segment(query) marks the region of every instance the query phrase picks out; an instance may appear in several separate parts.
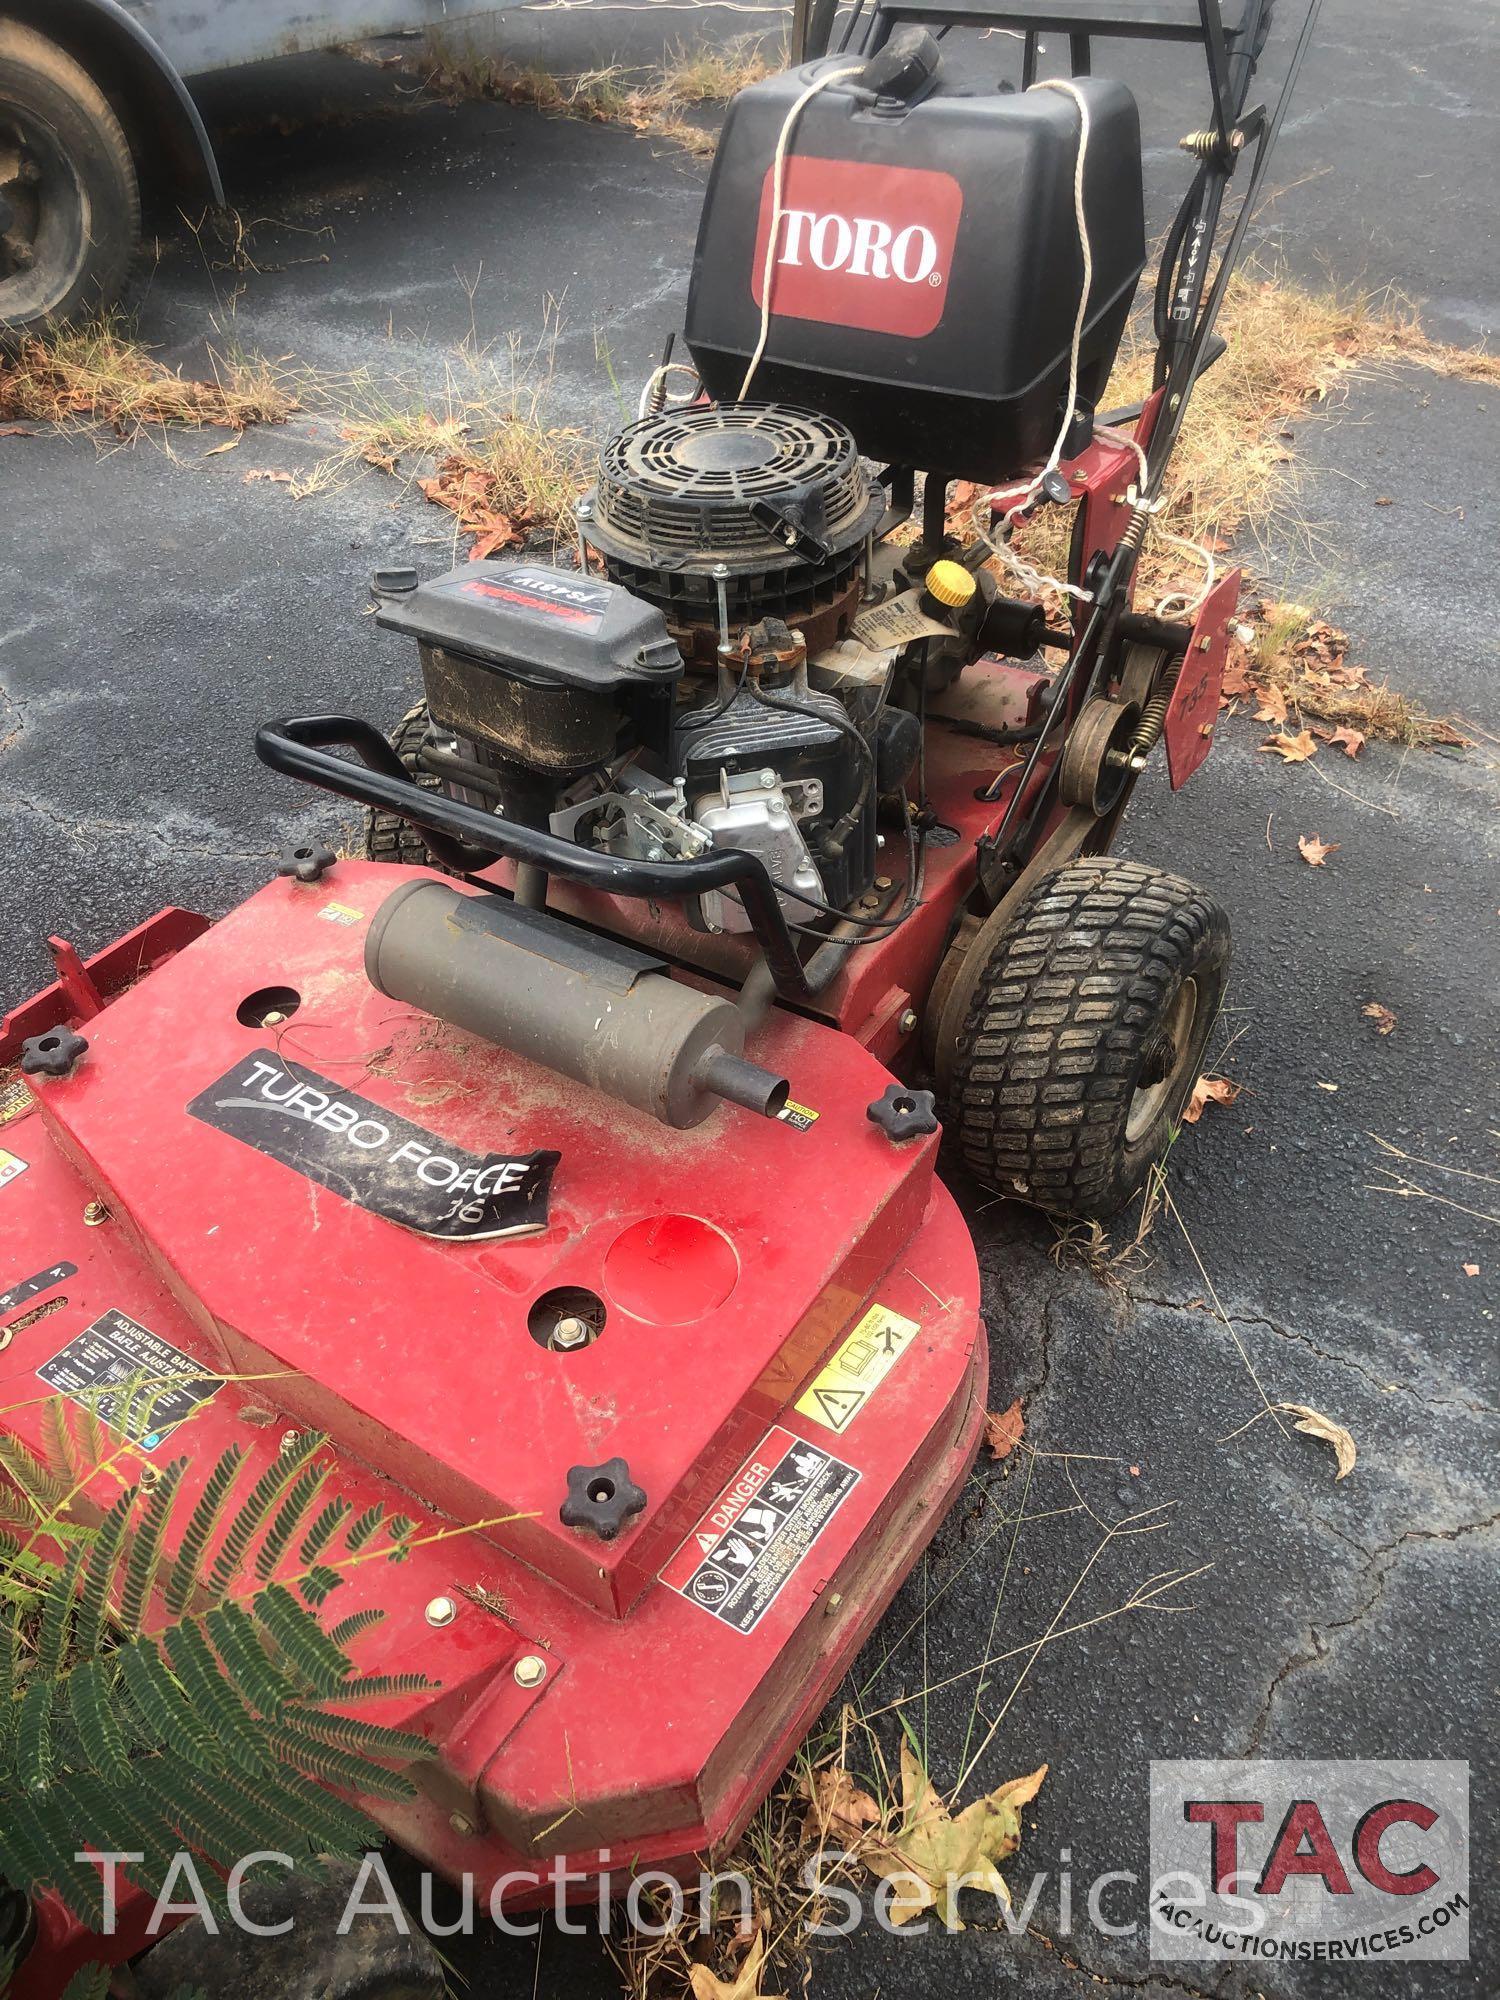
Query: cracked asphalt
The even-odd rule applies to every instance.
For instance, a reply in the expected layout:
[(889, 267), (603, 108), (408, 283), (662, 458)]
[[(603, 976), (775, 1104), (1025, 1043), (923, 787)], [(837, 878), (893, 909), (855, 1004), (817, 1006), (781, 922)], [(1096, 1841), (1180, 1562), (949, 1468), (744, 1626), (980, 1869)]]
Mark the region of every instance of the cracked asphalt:
[[(1171, 1158), (1173, 1203), (1120, 1288), (1055, 1255), (1049, 1226), (954, 1176), (981, 1250), (996, 1410), (1024, 1398), (1027, 1449), (981, 1466), (855, 1671), (868, 1706), (901, 1703), (943, 1786), (983, 1740), (975, 1787), (1049, 1763), (1011, 1879), (1046, 1876), (1019, 1936), (976, 1900), (963, 1934), (892, 1937), (873, 1925), (815, 1955), (811, 1991), (825, 1996), (1070, 1995), (1091, 1983), (1234, 2000), (1494, 1992), (1483, 1837), (1474, 1844), (1475, 1935), (1469, 1964), (1152, 1966), (1144, 1937), (1065, 1922), (1058, 1879), (1145, 1869), (1150, 1760), (1215, 1756), (1454, 1758), (1472, 1763), (1476, 1830), (1493, 1833), (1496, 1372), (1495, 736), (1494, 556), (1500, 393), (1402, 368), (1353, 385), (1336, 410), (1295, 425), (1310, 530), (1262, 562), (1351, 631), (1354, 656), (1410, 694), (1478, 725), (1464, 755), (1392, 750), (1283, 768), (1247, 721), (1229, 724), (1201, 775), (1176, 798), (1153, 771), (1126, 821), (1120, 850), (1203, 881), (1233, 914), (1237, 960), (1216, 1063), (1243, 1091), (1184, 1133)], [(259, 883), (289, 831), (348, 832), (328, 802), (301, 797), (253, 763), (249, 732), (267, 714), (335, 706), (391, 721), (413, 697), (416, 661), (361, 617), (369, 568), (402, 552), (429, 569), (447, 560), (446, 519), (374, 473), (297, 504), (248, 469), (309, 470), (332, 448), (328, 420), (302, 417), (210, 460), (210, 434), (134, 445), (48, 437), (0, 440), (0, 825), (0, 1006), (42, 982), (50, 930), (91, 950), (169, 900), (220, 913)], [(561, 300), (553, 406), (586, 430), (618, 415), (595, 335), (622, 383), (638, 382), (681, 316), (704, 170), (668, 144), (494, 105), (415, 103), (382, 70), (316, 57), (205, 85), (232, 202), (254, 220), (253, 271), (225, 271), (189, 234), (169, 234), (142, 307), (142, 333), (189, 366), (226, 338), (331, 373), (369, 367), (437, 387), (454, 342), (534, 335), (549, 297)], [(1497, 320), (1493, 230), (1480, 162), (1494, 157), (1494, 19), (1454, 0), (1329, 0), (1259, 240), (1301, 273), (1401, 285), (1441, 336), (1478, 342)], [(458, 1961), (479, 1994), (617, 1992), (598, 1942), (546, 1928), (538, 1940), (488, 1940)], [(656, 24), (517, 13), (498, 30), (512, 49), (575, 61), (646, 50)], [(1134, 48), (1120, 67), (1143, 90), (1154, 214), (1162, 215), (1192, 75), (1183, 57), (1154, 72)], [(1330, 1448), (1265, 1416), (1261, 1395), (1323, 1410), (1356, 1436), (1358, 1467), (1336, 1484)], [(1195, 1571), (1171, 1598), (1191, 1610), (1113, 1613), (1146, 1578)], [(1160, 1506), (1158, 1532), (1117, 1535), (1068, 1601), (1104, 1530)], [(1142, 1915), (1137, 1894), (1116, 1884), (1105, 1907), (1114, 1924)], [(1298, 858), (1303, 833), (1339, 844), (1321, 870)], [(1397, 1015), (1389, 1037), (1360, 1011), (1374, 1001)], [(1027, 1658), (1055, 1619), (1074, 1630)]]

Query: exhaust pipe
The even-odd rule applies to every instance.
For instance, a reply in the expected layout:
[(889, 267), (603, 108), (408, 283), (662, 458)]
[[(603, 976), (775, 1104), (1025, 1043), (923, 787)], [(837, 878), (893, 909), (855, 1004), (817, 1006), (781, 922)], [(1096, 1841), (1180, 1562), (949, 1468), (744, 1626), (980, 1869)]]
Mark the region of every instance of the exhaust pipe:
[(365, 946), (365, 971), (376, 990), (625, 1102), (679, 1129), (695, 1126), (711, 1115), (720, 1099), (773, 1118), (788, 1100), (789, 1081), (743, 1057), (744, 1017), (734, 1002), (670, 978), (664, 961), (542, 911), (495, 895), (465, 893), (433, 879), (404, 882), (383, 902), (371, 923)]

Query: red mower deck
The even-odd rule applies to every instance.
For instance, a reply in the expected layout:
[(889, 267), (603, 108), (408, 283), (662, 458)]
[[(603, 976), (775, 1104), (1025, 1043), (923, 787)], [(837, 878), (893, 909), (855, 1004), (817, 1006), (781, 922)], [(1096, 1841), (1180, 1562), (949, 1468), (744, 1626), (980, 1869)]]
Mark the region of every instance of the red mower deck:
[[(416, 1807), (375, 1810), (401, 1842), (448, 1874), (507, 1881), (506, 1900), (543, 1899), (565, 1866), (572, 1896), (598, 1895), (598, 1877), (648, 1865), (679, 1869), (738, 1830), (780, 1770), (947, 1506), (972, 1457), (983, 1412), (986, 1356), (974, 1253), (956, 1206), (934, 1177), (935, 1136), (895, 1144), (865, 1116), (890, 1075), (847, 1034), (777, 1011), (751, 1051), (789, 1076), (808, 1117), (771, 1121), (727, 1106), (697, 1130), (677, 1131), (380, 996), (360, 963), (368, 917), (401, 878), (391, 867), (342, 862), (318, 884), (273, 883), (89, 1022), (89, 1049), (67, 1078), (33, 1078), (37, 1109), (6, 1126), (5, 1281), (46, 1276), (6, 1335), (4, 1395), (11, 1406), (111, 1368), (203, 1369), (210, 1396), (187, 1432), (193, 1485), (230, 1441), (246, 1447), (252, 1478), (291, 1427), (325, 1428), (339, 1465), (329, 1489), (362, 1508), (378, 1497), (419, 1522), (408, 1562), (355, 1568), (339, 1597), (339, 1615), (379, 1602), (390, 1614), (359, 1664), (429, 1674), (441, 1692), (381, 1704), (385, 1719), (424, 1730), (441, 1749)], [(350, 1191), (372, 1200), (369, 1161), (440, 1184), (475, 1156), (558, 1153), (545, 1229), (499, 1240), (443, 1241), (400, 1225), (335, 1189), (343, 1143)], [(569, 1468), (622, 1457), (648, 1501), (612, 1542), (558, 1521)], [(556, 1287), (583, 1287), (605, 1301), (606, 1323), (590, 1346), (550, 1352), (527, 1329), (534, 1303)], [(283, 988), (284, 1024), (242, 1025), (252, 988)], [(321, 1179), (287, 1160), (312, 1135)], [(140, 1453), (155, 1464), (176, 1455), (167, 1435)]]

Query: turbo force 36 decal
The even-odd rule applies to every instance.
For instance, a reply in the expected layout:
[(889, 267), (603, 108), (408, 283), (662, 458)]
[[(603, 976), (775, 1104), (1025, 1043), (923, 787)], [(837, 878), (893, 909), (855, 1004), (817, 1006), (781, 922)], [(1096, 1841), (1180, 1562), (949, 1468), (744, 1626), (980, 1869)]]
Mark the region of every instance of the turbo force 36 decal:
[(776, 1599), (834, 1513), (858, 1481), (858, 1471), (779, 1426), (773, 1429), (661, 1573), (662, 1582), (737, 1631), (749, 1634)]
[(534, 1232), (547, 1227), (550, 1186), (560, 1153), (542, 1150), (521, 1156), (471, 1154), (351, 1091), (287, 1060), (271, 1049), (254, 1051), (187, 1106), (189, 1115), (275, 1159), (362, 1208), (427, 1236), (462, 1240), (488, 1239)]

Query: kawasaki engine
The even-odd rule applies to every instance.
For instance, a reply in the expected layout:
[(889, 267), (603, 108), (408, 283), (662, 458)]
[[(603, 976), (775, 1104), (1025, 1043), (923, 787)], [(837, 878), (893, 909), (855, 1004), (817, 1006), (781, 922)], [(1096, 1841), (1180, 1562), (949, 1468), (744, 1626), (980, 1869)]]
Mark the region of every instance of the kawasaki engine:
[[(697, 857), (715, 846), (755, 852), (781, 890), (789, 920), (807, 924), (865, 894), (876, 876), (878, 802), (897, 793), (915, 759), (918, 731), (898, 666), (901, 607), (884, 609), (888, 630), (860, 630), (874, 532), (886, 503), (843, 425), (788, 405), (747, 403), (674, 409), (631, 425), (604, 448), (596, 488), (581, 505), (582, 531), (604, 575), (529, 562), (471, 563), (417, 587), (382, 586), (379, 622), (418, 639), (431, 721), (420, 764), (467, 801), (617, 855), (656, 862)], [(705, 897), (697, 917), (710, 931), (749, 927), (735, 891)], [(946, 631), (905, 591), (909, 633)], [(882, 594), (902, 595), (892, 574)]]

